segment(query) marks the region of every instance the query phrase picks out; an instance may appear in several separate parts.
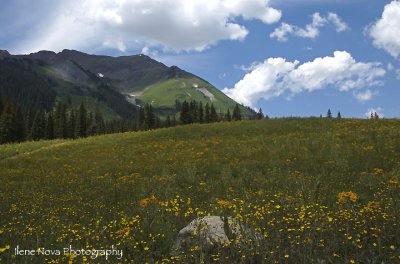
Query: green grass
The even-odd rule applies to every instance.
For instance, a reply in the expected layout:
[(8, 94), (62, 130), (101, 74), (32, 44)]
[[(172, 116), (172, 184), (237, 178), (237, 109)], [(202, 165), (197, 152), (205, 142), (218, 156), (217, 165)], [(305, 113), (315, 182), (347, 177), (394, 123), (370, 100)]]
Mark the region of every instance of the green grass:
[[(82, 262), (82, 257), (62, 256), (14, 257), (13, 252), (16, 245), (26, 249), (41, 247), (56, 249), (71, 245), (76, 248), (100, 249), (115, 246), (124, 251), (124, 259), (119, 262), (150, 263), (216, 263), (325, 263), (395, 263), (399, 260), (400, 232), (399, 225), (400, 122), (396, 120), (341, 120), (317, 119), (288, 119), (251, 121), (183, 126), (144, 132), (118, 134), (66, 141), (46, 141), (0, 146), (0, 253), (0, 263), (53, 263)], [(228, 215), (240, 220), (263, 237), (261, 241), (244, 245), (232, 244), (207, 255), (198, 248), (192, 248), (178, 257), (171, 256), (171, 248), (178, 231), (194, 219), (208, 214), (213, 215)], [(104, 256), (94, 262), (106, 263)], [(338, 200), (338, 195), (342, 193), (343, 203)], [(114, 256), (110, 261), (118, 263)], [(349, 199), (355, 195), (355, 202)]]

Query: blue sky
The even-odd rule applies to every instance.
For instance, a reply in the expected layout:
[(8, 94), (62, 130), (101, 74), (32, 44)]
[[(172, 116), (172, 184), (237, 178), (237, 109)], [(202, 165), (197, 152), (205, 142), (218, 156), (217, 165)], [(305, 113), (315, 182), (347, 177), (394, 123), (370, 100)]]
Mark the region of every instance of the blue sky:
[(64, 49), (75, 49), (94, 54), (103, 54), (115, 56), (144, 53), (168, 65), (176, 65), (207, 80), (236, 100), (255, 108), (261, 107), (265, 113), (272, 117), (289, 116), (314, 116), (325, 115), (329, 107), (335, 115), (339, 110), (345, 117), (365, 117), (369, 111), (376, 111), (384, 117), (400, 117), (399, 99), (400, 91), (400, 1), (351, 0), (210, 0), (78, 0), (62, 1), (40, 0), (35, 1), (3, 0), (0, 9), (0, 49), (5, 49), (14, 54), (30, 53), (45, 49), (58, 52)]

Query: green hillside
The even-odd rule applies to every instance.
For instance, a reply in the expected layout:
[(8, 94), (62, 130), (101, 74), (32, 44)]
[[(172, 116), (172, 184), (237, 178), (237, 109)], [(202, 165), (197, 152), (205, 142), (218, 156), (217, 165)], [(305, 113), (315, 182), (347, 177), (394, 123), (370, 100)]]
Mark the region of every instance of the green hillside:
[[(219, 90), (210, 84), (196, 77), (189, 78), (173, 78), (153, 85), (148, 87), (142, 92), (138, 93), (137, 97), (141, 102), (150, 103), (156, 108), (161, 109), (175, 109), (175, 104), (177, 100), (181, 102), (185, 101), (185, 100), (189, 102), (193, 100), (201, 102), (205, 105), (206, 103), (213, 104), (219, 114), (226, 114), (228, 109), (230, 109), (231, 114), (236, 104), (236, 102), (228, 97)], [(241, 112), (244, 117), (252, 116), (254, 113), (243, 107), (241, 107)]]
[[(55, 250), (72, 244), (73, 248), (106, 249), (112, 245), (124, 251), (123, 260), (117, 261), (114, 255), (107, 262), (102, 255), (95, 262), (174, 263), (231, 263), (241, 258), (242, 263), (310, 263), (393, 263), (399, 260), (400, 230), (399, 182), (400, 160), (400, 120), (283, 119), (279, 120), (246, 121), (203, 125), (192, 125), (151, 131), (100, 136), (79, 140), (31, 142), (0, 146), (0, 263), (82, 263), (82, 256), (12, 256), (17, 245), (24, 249), (42, 247)], [(172, 256), (171, 248), (179, 230), (197, 217), (207, 215), (230, 215), (253, 229), (262, 237), (256, 244), (231, 244), (209, 255), (201, 251), (201, 247), (194, 247), (182, 255)]]

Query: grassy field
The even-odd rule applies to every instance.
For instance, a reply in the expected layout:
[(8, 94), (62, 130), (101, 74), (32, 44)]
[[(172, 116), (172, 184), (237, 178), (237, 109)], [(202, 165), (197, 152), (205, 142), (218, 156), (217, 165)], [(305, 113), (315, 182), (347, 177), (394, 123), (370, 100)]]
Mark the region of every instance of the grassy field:
[[(185, 263), (400, 263), (400, 185), (400, 120), (343, 120), (315, 118), (250, 121), (186, 126), (143, 132), (108, 135), (72, 141), (48, 141), (0, 146), (0, 263)], [(199, 247), (194, 247), (183, 254), (175, 256), (171, 254), (171, 248), (179, 230), (196, 218), (205, 215), (233, 216), (263, 237), (257, 243), (241, 244), (232, 242), (210, 255), (204, 255)], [(105, 255), (96, 259), (74, 255), (46, 256), (14, 256), (16, 245), (23, 249), (58, 249), (70, 246), (77, 249), (109, 249), (113, 245), (124, 252), (120, 261), (113, 255), (106, 262)]]

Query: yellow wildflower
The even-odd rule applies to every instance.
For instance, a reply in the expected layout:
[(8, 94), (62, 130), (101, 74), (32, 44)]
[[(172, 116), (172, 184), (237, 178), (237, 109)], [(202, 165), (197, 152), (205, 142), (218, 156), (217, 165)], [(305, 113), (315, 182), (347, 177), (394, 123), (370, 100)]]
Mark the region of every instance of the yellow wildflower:
[(398, 185), (398, 180), (389, 180), (388, 183), (389, 185), (394, 186)]
[(357, 195), (355, 193), (351, 192), (342, 192), (338, 194), (338, 202), (340, 203), (344, 203), (346, 200), (347, 197), (350, 201), (355, 202), (357, 201)]
[(217, 203), (220, 207), (228, 207), (232, 206), (232, 203), (230, 201), (226, 200), (218, 200)]
[(2, 253), (10, 249), (10, 247), (11, 246), (7, 245), (3, 248), (0, 248), (0, 253)]

